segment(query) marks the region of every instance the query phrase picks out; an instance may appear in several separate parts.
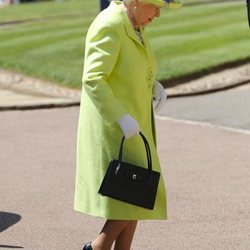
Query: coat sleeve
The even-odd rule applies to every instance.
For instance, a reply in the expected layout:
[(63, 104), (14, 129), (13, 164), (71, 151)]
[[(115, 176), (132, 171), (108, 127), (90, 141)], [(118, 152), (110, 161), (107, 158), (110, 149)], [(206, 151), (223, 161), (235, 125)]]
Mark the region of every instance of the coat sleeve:
[(96, 25), (92, 25), (89, 30), (86, 40), (85, 55), (83, 79), (83, 85), (84, 89), (103, 118), (106, 123), (111, 123), (116, 121), (124, 115), (128, 113), (127, 111), (120, 101), (118, 100), (109, 83), (108, 80), (116, 64), (119, 53), (121, 42), (118, 31), (110, 26)]

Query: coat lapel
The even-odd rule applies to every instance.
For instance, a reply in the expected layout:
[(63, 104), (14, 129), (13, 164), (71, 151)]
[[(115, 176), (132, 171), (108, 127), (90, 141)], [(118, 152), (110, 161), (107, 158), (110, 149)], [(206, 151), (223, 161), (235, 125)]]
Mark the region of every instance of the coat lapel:
[(127, 14), (123, 12), (123, 16), (125, 27), (126, 32), (128, 36), (132, 39), (142, 47), (145, 49), (144, 45), (141, 42), (134, 29), (133, 28), (131, 23), (127, 15), (125, 15)]

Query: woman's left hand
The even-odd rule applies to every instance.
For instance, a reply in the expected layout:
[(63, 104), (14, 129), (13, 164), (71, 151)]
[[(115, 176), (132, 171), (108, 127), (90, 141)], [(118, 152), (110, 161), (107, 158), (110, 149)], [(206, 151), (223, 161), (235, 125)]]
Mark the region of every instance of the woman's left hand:
[(158, 112), (159, 111), (163, 108), (166, 102), (167, 96), (167, 95), (163, 87), (160, 82), (156, 81), (154, 82), (153, 93), (154, 100), (153, 102), (154, 110)]

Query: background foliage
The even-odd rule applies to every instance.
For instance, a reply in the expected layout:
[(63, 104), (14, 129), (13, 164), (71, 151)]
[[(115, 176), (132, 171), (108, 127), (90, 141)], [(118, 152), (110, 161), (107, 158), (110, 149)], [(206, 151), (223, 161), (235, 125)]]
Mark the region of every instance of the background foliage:
[[(85, 38), (88, 27), (99, 11), (99, 2), (92, 0), (84, 0), (80, 1), (48, 2), (40, 2), (9, 6), (0, 9), (0, 67), (8, 69), (49, 80), (61, 84), (77, 88), (81, 86), (81, 79), (83, 63)], [(250, 60), (250, 34), (247, 22), (245, 1), (231, 1), (210, 3), (205, 1), (192, 0), (194, 1), (186, 1), (186, 6), (179, 10), (162, 10), (161, 17), (156, 20), (146, 29), (159, 64), (158, 79), (163, 80), (168, 80), (207, 70), (226, 63), (246, 60)]]

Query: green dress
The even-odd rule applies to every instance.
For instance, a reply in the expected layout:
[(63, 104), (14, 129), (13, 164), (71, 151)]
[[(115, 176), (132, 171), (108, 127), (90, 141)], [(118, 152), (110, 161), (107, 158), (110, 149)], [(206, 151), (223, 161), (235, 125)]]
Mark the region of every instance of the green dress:
[[(126, 14), (122, 9), (120, 1), (112, 1), (110, 6), (98, 15), (89, 28), (86, 39), (82, 97), (79, 118), (77, 142), (77, 157), (76, 180), (74, 209), (81, 212), (107, 219), (128, 220), (161, 219), (167, 219), (166, 198), (166, 192), (162, 173), (160, 178), (154, 210), (150, 210), (123, 202), (98, 194), (98, 190), (111, 159), (117, 159), (120, 144), (123, 133), (117, 122), (124, 114), (129, 114), (136, 119), (142, 132), (149, 141), (152, 157), (153, 169), (161, 173), (161, 169), (156, 147), (154, 116), (152, 106), (152, 91), (156, 73), (156, 60), (142, 28), (141, 33), (144, 43), (143, 45), (136, 34)], [(123, 160), (147, 168), (147, 160), (143, 142), (139, 135), (124, 141)]]

